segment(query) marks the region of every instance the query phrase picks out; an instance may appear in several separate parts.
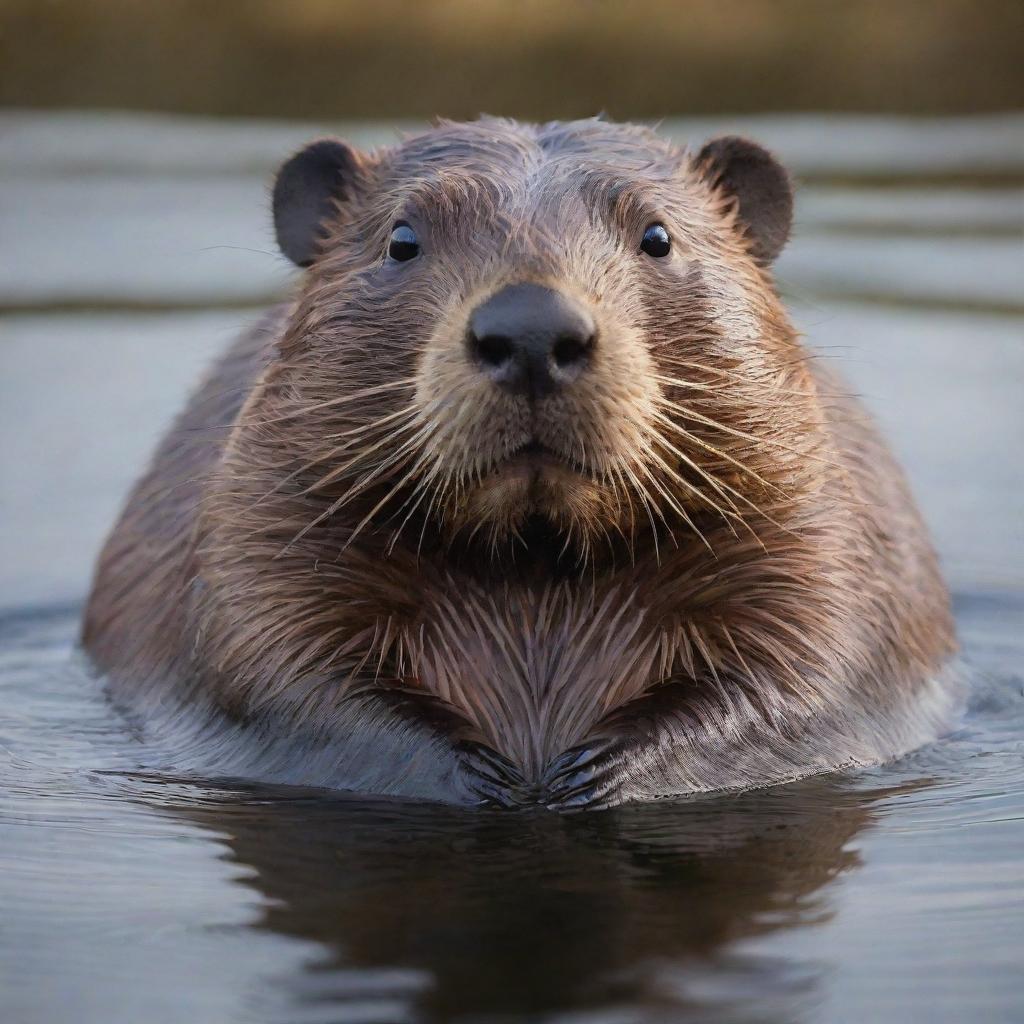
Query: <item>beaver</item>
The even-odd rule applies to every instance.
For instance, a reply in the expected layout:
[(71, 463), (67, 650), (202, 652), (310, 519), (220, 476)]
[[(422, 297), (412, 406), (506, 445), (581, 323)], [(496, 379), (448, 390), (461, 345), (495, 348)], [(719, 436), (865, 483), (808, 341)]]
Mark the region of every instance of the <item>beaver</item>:
[(843, 766), (882, 762), (938, 736), (957, 703), (948, 590), (902, 474), (858, 403), (795, 334), (772, 279), (771, 265), (790, 235), (794, 194), (789, 174), (764, 147), (734, 135), (682, 150), (648, 128), (593, 120), (533, 125), (485, 117), (472, 123), (441, 122), (390, 147), (364, 153), (336, 138), (317, 139), (285, 162), (273, 185), (273, 219), (281, 252), (303, 270), (295, 295), (232, 345), (164, 439), (101, 554), (84, 621), (84, 645), (117, 697), (137, 707), (194, 709), (270, 753), (258, 773), (314, 785), (444, 801), (582, 808), (710, 790), (753, 788)]

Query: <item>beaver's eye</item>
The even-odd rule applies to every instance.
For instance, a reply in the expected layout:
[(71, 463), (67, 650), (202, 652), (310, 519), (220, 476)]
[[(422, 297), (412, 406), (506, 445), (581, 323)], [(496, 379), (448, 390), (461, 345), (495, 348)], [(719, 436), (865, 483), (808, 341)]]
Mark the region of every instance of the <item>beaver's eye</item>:
[(645, 229), (640, 247), (642, 251), (653, 257), (660, 258), (669, 254), (671, 247), (671, 241), (667, 231), (661, 223), (655, 223), (650, 225)]
[(413, 259), (419, 254), (420, 248), (416, 235), (411, 226), (404, 222), (398, 222), (394, 227), (390, 236), (388, 248), (388, 256), (398, 262), (404, 262)]

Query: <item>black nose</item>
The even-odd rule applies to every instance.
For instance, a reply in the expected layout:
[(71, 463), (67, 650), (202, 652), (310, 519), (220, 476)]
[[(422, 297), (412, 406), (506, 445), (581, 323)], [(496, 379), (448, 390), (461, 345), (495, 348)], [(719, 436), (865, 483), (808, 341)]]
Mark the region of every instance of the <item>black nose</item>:
[(574, 381), (590, 362), (595, 339), (595, 325), (589, 313), (566, 295), (549, 288), (533, 284), (517, 284), (503, 288), (478, 307), (470, 316), (468, 338), (471, 354), (486, 375), (498, 385), (511, 392), (536, 397), (556, 391)]

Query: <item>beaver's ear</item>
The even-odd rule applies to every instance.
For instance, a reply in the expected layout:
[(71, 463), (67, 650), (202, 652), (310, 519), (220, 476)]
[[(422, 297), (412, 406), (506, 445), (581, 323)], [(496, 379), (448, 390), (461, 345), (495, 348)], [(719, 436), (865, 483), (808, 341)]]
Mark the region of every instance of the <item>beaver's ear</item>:
[(738, 136), (724, 136), (710, 140), (702, 149), (695, 160), (696, 168), (714, 188), (720, 189), (736, 200), (739, 219), (745, 228), (751, 252), (760, 264), (768, 265), (779, 255), (789, 236), (793, 213), (793, 191), (789, 175), (770, 153), (758, 144)]
[(334, 202), (349, 197), (364, 160), (361, 154), (340, 140), (327, 138), (312, 142), (285, 162), (277, 174), (273, 190), (272, 209), (277, 242), (283, 254), (302, 268), (310, 265), (317, 254), (324, 235), (324, 223), (334, 211)]

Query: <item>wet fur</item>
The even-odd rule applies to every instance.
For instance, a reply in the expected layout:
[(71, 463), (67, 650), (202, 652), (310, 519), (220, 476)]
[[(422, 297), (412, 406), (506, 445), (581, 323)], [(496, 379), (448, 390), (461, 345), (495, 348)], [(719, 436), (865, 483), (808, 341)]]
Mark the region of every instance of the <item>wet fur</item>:
[[(581, 744), (609, 751), (586, 797), (604, 802), (763, 784), (845, 764), (885, 760), (937, 735), (956, 697), (942, 670), (954, 648), (947, 594), (903, 477), (855, 402), (795, 337), (734, 199), (698, 160), (642, 129), (593, 121), (535, 127), (486, 119), (469, 125), (443, 124), (392, 149), (360, 157), (297, 297), (236, 342), (171, 430), (103, 552), (85, 622), (85, 644), (119, 695), (171, 707), (202, 706), (261, 736), (302, 736), (320, 751), (296, 781), (464, 801), (474, 790), (461, 776), (460, 744), (495, 750), (510, 762), (515, 788), (543, 800), (559, 757)], [(507, 282), (547, 283), (586, 303), (599, 327), (597, 358), (583, 385), (537, 405), (496, 392), (465, 356), (465, 322), (474, 305)], [(533, 484), (494, 472), (520, 446), (536, 438), (585, 474), (554, 469)], [(390, 225), (410, 218), (425, 241), (423, 258), (397, 267), (381, 260)], [(654, 218), (670, 225), (672, 260), (652, 261), (638, 252), (639, 233)]]

